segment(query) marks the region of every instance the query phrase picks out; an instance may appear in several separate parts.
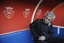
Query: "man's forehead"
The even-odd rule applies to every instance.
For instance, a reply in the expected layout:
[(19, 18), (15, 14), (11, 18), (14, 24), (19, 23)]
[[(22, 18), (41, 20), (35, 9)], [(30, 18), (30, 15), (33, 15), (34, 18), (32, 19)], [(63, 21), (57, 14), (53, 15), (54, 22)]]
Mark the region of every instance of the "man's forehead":
[(52, 18), (51, 16), (47, 16), (45, 17)]
[(49, 16), (45, 16), (49, 19), (53, 19), (53, 17)]

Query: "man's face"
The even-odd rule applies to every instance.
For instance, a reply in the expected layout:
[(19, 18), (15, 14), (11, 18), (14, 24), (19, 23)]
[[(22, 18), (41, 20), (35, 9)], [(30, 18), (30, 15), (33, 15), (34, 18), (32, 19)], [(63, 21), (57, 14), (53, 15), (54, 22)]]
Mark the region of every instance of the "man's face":
[(53, 18), (49, 16), (45, 16), (44, 19), (45, 23), (47, 24), (53, 21)]

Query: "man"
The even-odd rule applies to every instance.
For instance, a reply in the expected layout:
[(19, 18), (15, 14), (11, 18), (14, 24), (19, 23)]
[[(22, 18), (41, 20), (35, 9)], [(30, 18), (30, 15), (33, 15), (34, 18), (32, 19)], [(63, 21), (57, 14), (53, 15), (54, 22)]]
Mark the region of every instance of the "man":
[(42, 18), (44, 19), (38, 19), (34, 21), (34, 22), (30, 24), (30, 30), (32, 34), (34, 37), (34, 43), (62, 43), (62, 39), (60, 37), (54, 36), (53, 35), (54, 31), (53, 33), (52, 24), (52, 22), (55, 18), (56, 17), (54, 13), (52, 12), (48, 12), (50, 11), (46, 12), (46, 15)]

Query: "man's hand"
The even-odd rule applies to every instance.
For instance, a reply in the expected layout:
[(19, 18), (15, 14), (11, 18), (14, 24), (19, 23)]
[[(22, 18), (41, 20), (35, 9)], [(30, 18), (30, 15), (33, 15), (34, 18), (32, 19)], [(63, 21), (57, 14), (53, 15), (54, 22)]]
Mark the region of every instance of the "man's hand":
[(45, 40), (45, 36), (40, 36), (38, 40), (44, 41)]

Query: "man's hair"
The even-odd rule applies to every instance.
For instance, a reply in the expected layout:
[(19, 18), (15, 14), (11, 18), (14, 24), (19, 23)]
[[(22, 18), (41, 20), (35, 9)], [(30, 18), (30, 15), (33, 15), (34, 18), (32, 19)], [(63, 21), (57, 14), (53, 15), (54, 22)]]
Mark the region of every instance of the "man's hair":
[(56, 14), (55, 16), (54, 12), (50, 12), (48, 10), (45, 16), (49, 16), (53, 18), (54, 20), (56, 18)]

